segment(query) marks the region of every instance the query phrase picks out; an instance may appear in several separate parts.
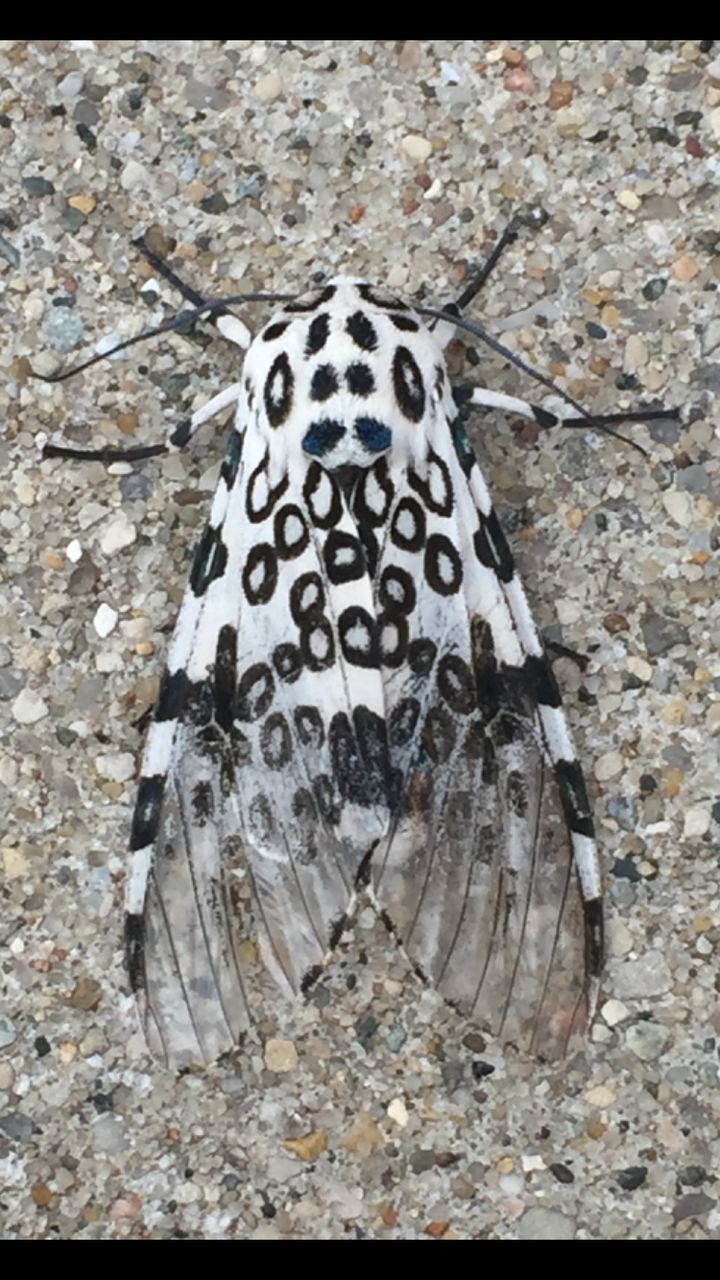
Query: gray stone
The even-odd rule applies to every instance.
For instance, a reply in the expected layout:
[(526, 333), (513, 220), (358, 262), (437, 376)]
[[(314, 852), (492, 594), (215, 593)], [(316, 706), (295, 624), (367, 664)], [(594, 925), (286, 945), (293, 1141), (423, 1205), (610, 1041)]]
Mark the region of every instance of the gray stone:
[(642, 1061), (650, 1061), (660, 1056), (668, 1039), (668, 1032), (666, 1028), (659, 1024), (649, 1021), (641, 1021), (629, 1027), (625, 1035), (626, 1044)]
[(33, 1132), (33, 1120), (22, 1112), (12, 1112), (0, 1117), (0, 1129), (10, 1138), (22, 1142), (27, 1142), (31, 1139)]
[(666, 653), (676, 644), (689, 644), (689, 634), (687, 628), (675, 620), (648, 610), (641, 620), (640, 624), (647, 652), (651, 657)]
[(75, 310), (65, 307), (50, 307), (47, 312), (42, 327), (43, 338), (50, 347), (61, 354), (65, 354), (71, 351), (81, 340), (84, 330), (84, 324), (82, 318)]
[(715, 1207), (717, 1201), (703, 1192), (695, 1192), (682, 1196), (676, 1203), (673, 1209), (673, 1219), (676, 1223), (693, 1217), (702, 1216)]
[(518, 1223), (518, 1238), (526, 1240), (567, 1240), (575, 1238), (576, 1228), (574, 1220), (557, 1210), (538, 1206), (530, 1208), (523, 1214)]

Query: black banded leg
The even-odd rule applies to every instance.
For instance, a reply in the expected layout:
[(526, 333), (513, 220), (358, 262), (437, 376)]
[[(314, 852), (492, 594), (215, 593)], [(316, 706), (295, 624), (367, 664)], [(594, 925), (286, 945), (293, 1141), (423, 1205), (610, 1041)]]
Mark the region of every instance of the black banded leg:
[[(165, 280), (196, 308), (201, 308), (209, 301), (184, 281), (145, 243), (144, 238), (140, 237), (133, 243), (158, 273)], [(224, 310), (208, 317), (223, 337), (244, 349), (250, 345), (251, 336), (245, 325), (228, 310)]]
[(547, 428), (559, 425), (591, 429), (595, 427), (615, 436), (612, 426), (630, 422), (644, 422), (667, 419), (678, 419), (678, 410), (659, 410), (655, 409), (637, 410), (604, 415), (580, 416), (572, 412), (572, 407), (561, 405), (554, 413), (520, 398), (478, 387), (460, 386), (453, 389), (454, 399), (459, 408), (470, 406), (492, 407), (520, 415), (534, 422), (540, 427)]
[(242, 384), (238, 382), (224, 389), (188, 418), (182, 420), (168, 435), (166, 443), (155, 445), (131, 447), (127, 449), (119, 449), (110, 447), (96, 450), (90, 450), (47, 444), (43, 447), (43, 457), (61, 457), (82, 460), (94, 460), (109, 463), (119, 461), (135, 461), (179, 451), (184, 448), (198, 429), (213, 416), (237, 402), (242, 391)]

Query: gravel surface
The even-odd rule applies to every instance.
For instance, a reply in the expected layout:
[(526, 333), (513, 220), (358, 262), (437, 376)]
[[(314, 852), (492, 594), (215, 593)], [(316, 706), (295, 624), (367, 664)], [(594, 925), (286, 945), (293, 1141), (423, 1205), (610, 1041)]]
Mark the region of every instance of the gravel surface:
[[(717, 732), (720, 728), (718, 621), (720, 310), (720, 47), (710, 42), (46, 42), (0, 42), (0, 417), (1, 747), (0, 1229), (4, 1238), (720, 1238), (720, 1046)], [(150, 704), (223, 451), (224, 425), (209, 424), (187, 454), (131, 465), (40, 461), (38, 442), (151, 443), (237, 375), (238, 353), (213, 331), (153, 340), (62, 385), (33, 380), (170, 316), (179, 300), (131, 244), (140, 234), (201, 293), (302, 289), (318, 273), (351, 272), (436, 303), (458, 295), (519, 205), (545, 210), (507, 253), (472, 310), (496, 336), (598, 413), (651, 403), (680, 408), (682, 420), (627, 428), (650, 457), (592, 431), (534, 429), (496, 412), (474, 419), (474, 437), (545, 635), (590, 657), (585, 672), (564, 657), (555, 665), (594, 798), (608, 897), (609, 960), (599, 1015), (584, 1050), (554, 1069), (499, 1048), (421, 987), (370, 912), (363, 913), (337, 964), (306, 1006), (270, 1001), (245, 1046), (211, 1070), (175, 1077), (152, 1066), (136, 1027), (120, 950), (125, 851), (141, 737), (135, 721)], [(452, 371), (500, 390), (542, 400), (543, 391), (493, 353), (453, 344)], [(268, 314), (259, 306), (241, 312), (253, 328)]]

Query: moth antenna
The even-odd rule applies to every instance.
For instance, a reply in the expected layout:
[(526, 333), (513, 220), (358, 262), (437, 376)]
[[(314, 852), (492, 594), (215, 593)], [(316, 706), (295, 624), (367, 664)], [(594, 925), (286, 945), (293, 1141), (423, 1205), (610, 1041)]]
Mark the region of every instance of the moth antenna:
[(123, 350), (141, 342), (168, 332), (180, 331), (185, 327), (190, 327), (195, 320), (223, 309), (232, 304), (261, 301), (268, 302), (290, 302), (295, 300), (296, 295), (284, 295), (262, 292), (245, 293), (207, 302), (202, 305), (182, 312), (153, 329), (145, 330), (131, 338), (122, 341), (107, 351), (100, 353), (68, 370), (53, 375), (43, 375), (31, 370), (30, 376), (48, 383), (62, 382)]

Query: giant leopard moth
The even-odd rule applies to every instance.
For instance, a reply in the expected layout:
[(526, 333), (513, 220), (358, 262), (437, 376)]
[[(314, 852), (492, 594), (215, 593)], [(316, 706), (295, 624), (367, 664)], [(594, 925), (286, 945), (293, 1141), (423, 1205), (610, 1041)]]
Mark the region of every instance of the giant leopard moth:
[[(525, 412), (545, 424), (558, 419), (521, 401), (482, 389), (453, 394), (441, 345), (457, 315), (417, 309), (363, 280), (341, 276), (305, 295), (289, 299), (249, 345), (240, 379), (172, 433), (171, 446), (180, 448), (211, 414), (233, 404), (236, 415), (207, 526), (199, 541), (147, 738), (132, 828), (126, 911), (127, 965), (149, 1048), (169, 1066), (211, 1061), (236, 1044), (252, 1020), (232, 889), (238, 867), (250, 883), (255, 931), (265, 967), (286, 994), (306, 992), (327, 962), (363, 891), (368, 893), (418, 971), (451, 1002), (505, 1039), (545, 1056), (558, 1056), (594, 1010), (603, 960), (601, 883), (588, 800), (552, 673), (459, 412), (462, 400)], [(246, 346), (244, 327), (225, 314), (225, 334)], [(49, 447), (45, 453), (87, 456), (83, 451)], [(133, 451), (138, 458), (164, 450), (152, 446)]]

